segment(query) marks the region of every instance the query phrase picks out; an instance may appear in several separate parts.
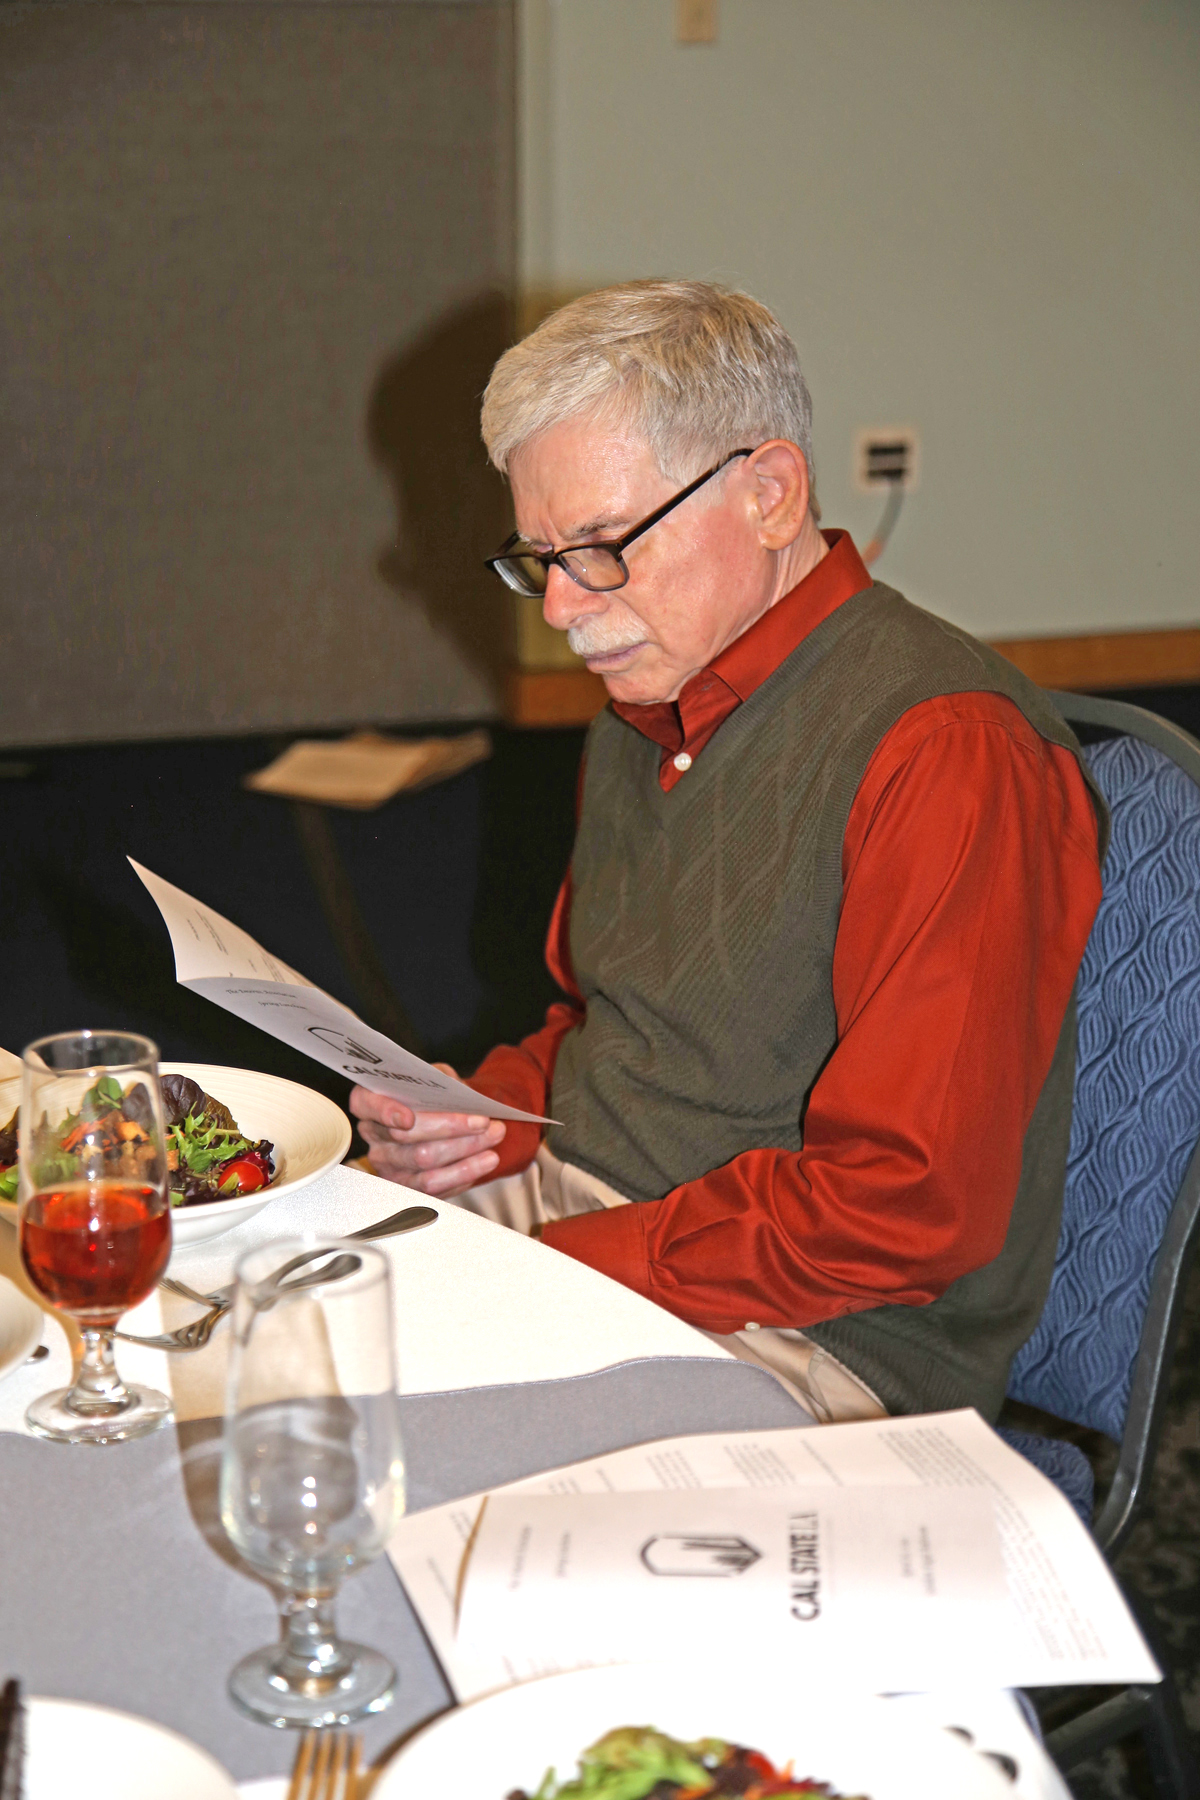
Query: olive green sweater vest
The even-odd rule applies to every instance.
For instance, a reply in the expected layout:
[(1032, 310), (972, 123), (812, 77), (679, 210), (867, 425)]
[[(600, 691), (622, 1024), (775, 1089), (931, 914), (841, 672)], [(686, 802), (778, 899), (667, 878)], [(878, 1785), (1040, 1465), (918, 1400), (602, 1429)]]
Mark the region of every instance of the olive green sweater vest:
[[(831, 967), (840, 911), (843, 838), (851, 804), (874, 749), (905, 711), (926, 699), (957, 692), (994, 692), (1012, 699), (1041, 737), (1078, 753), (1077, 742), (1046, 696), (998, 654), (877, 583), (830, 614), (726, 722), (670, 794), (659, 786), (660, 747), (605, 709), (589, 735), (582, 809), (574, 857), (570, 952), (587, 1008), (584, 1024), (564, 1039), (553, 1075), (551, 1149), (635, 1201), (653, 1200), (756, 1147), (801, 1150), (807, 1094), (837, 1042)], [(1045, 1300), (1057, 1242), (1070, 1121), (1075, 1041), (1073, 1006), (1024, 1141), (1022, 1172), (1004, 1248), (991, 1263), (962, 1277), (926, 1307), (887, 1305), (802, 1328), (868, 1382), (892, 1412), (973, 1405), (993, 1417), (1002, 1400), (1010, 1358), (1032, 1330)], [(1103, 826), (1104, 805), (1088, 776)]]

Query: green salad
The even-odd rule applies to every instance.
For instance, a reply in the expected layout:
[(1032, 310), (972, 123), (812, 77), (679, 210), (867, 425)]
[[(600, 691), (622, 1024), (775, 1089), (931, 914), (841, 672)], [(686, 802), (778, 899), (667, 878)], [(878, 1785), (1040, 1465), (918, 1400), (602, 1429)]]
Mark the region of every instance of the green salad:
[[(208, 1094), (191, 1078), (170, 1073), (161, 1079), (170, 1202), (176, 1208), (257, 1192), (274, 1180), (273, 1144), (266, 1140), (250, 1141), (240, 1130), (226, 1106)], [(161, 1167), (151, 1141), (152, 1118), (150, 1098), (142, 1082), (133, 1081), (124, 1090), (114, 1077), (104, 1075), (85, 1092), (77, 1114), (68, 1115), (52, 1132), (35, 1133), (35, 1185), (77, 1179), (102, 1161), (106, 1171), (132, 1178), (161, 1176)], [(0, 1200), (16, 1201), (18, 1185), (18, 1116), (17, 1112), (0, 1131)]]
[(167, 1135), (168, 1181), (172, 1206), (185, 1206), (250, 1193), (268, 1185), (274, 1177), (273, 1145), (267, 1140), (252, 1142), (242, 1134), (227, 1107), (206, 1093), (197, 1082), (180, 1074), (163, 1075), (161, 1085)]
[[(780, 1771), (762, 1753), (717, 1739), (680, 1742), (648, 1726), (615, 1728), (580, 1755), (577, 1777), (559, 1784), (554, 1768), (547, 1771), (539, 1787), (532, 1794), (518, 1788), (506, 1800), (717, 1800), (723, 1796), (739, 1796), (743, 1800), (763, 1800), (776, 1796), (824, 1796), (836, 1800), (835, 1790), (824, 1782), (794, 1776), (790, 1764)], [(866, 1800), (866, 1796), (846, 1797), (842, 1800)]]

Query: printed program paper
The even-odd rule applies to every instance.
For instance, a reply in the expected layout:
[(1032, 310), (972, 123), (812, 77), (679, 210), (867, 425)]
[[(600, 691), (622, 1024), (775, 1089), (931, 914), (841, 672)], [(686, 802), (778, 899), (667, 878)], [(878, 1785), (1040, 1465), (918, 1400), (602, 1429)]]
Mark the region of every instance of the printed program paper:
[(550, 1122), (482, 1096), (363, 1024), (352, 1012), (267, 951), (239, 927), (129, 858), (131, 865), (156, 902), (171, 937), (178, 982), (371, 1091), (392, 1096), (415, 1110), (459, 1112), (521, 1122)]
[[(882, 1489), (881, 1513), (898, 1488), (942, 1490), (976, 1504), (981, 1493), (990, 1499), (1005, 1576), (1004, 1631), (993, 1639), (985, 1631), (961, 1646), (954, 1679), (1002, 1687), (1088, 1683), (1155, 1682), (1160, 1674), (1096, 1545), (1058, 1489), (998, 1437), (972, 1409), (959, 1412), (821, 1427), (693, 1436), (647, 1443), (539, 1475), (497, 1491), (510, 1495), (608, 1495), (742, 1489), (788, 1496), (801, 1490)], [(406, 1517), (388, 1546), (391, 1557), (460, 1701), (522, 1679), (521, 1654), (498, 1642), (485, 1653), (479, 1643), (459, 1643), (457, 1614), (470, 1564), (465, 1559), (485, 1497), (478, 1495)], [(904, 1644), (898, 1644), (890, 1666), (871, 1670), (872, 1686), (905, 1689), (923, 1685)], [(678, 1641), (673, 1654), (687, 1654), (688, 1644)]]

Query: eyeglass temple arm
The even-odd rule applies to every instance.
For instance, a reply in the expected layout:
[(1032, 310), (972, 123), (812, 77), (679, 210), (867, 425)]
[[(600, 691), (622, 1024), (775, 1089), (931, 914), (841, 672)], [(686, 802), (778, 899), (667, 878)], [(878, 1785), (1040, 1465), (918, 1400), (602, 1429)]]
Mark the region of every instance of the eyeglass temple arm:
[[(718, 463), (700, 475), (639, 523), (627, 534), (618, 539), (566, 547), (572, 549), (603, 548), (621, 554), (628, 546), (734, 460), (754, 453), (752, 448), (743, 448), (730, 453)], [(543, 553), (529, 547), (524, 553), (541, 562), (547, 571), (552, 564), (562, 565), (563, 551)], [(485, 560), (485, 566), (492, 567), (521, 541), (520, 531), (514, 531), (494, 556)]]
[(755, 453), (751, 448), (735, 450), (701, 475), (635, 526), (631, 531), (621, 538), (599, 547), (608, 548), (620, 553), (674, 508), (680, 504), (735, 459)]

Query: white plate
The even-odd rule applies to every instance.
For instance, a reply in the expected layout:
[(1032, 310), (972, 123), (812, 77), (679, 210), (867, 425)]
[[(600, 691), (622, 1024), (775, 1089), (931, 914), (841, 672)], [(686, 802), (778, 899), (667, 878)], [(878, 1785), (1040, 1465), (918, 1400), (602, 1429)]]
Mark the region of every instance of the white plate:
[(623, 1725), (649, 1725), (688, 1741), (711, 1735), (759, 1749), (779, 1764), (791, 1760), (797, 1773), (825, 1781), (844, 1794), (870, 1796), (870, 1800), (1012, 1800), (1012, 1788), (994, 1766), (946, 1731), (911, 1720), (880, 1698), (819, 1694), (798, 1675), (715, 1659), (705, 1667), (631, 1666), (597, 1668), (521, 1684), (446, 1714), (402, 1748), (376, 1781), (371, 1800), (500, 1800), (519, 1787), (532, 1794), (551, 1765), (561, 1781), (575, 1777), (579, 1753), (610, 1730)]
[(43, 1311), (9, 1280), (0, 1275), (0, 1378), (25, 1361), (41, 1339), (44, 1322)]
[(24, 1800), (65, 1800), (69, 1796), (87, 1796), (87, 1800), (232, 1800), (238, 1791), (228, 1773), (206, 1752), (187, 1739), (149, 1720), (86, 1703), (34, 1697), (27, 1704)]
[[(262, 1210), (283, 1192), (293, 1192), (319, 1178), (342, 1161), (351, 1143), (351, 1126), (345, 1114), (328, 1098), (297, 1083), (268, 1074), (216, 1065), (165, 1062), (160, 1065), (161, 1074), (176, 1073), (194, 1078), (210, 1095), (228, 1107), (243, 1134), (253, 1142), (264, 1137), (274, 1144), (277, 1175), (271, 1186), (252, 1195), (172, 1209), (173, 1244), (188, 1245), (219, 1235)], [(0, 1083), (0, 1123), (6, 1122), (19, 1097), (19, 1081)], [(0, 1214), (15, 1221), (16, 1203), (0, 1201)]]

